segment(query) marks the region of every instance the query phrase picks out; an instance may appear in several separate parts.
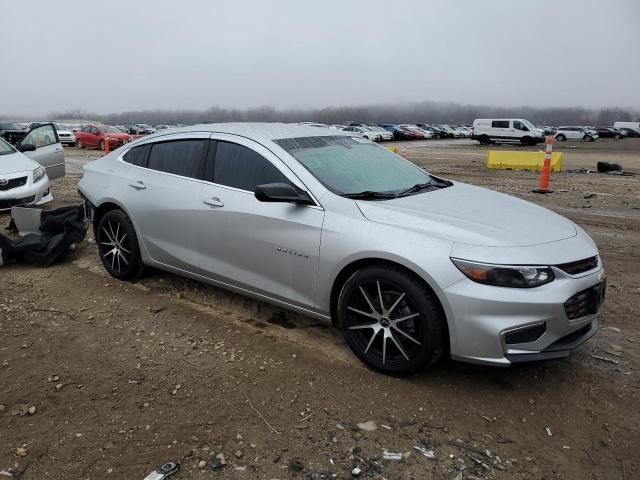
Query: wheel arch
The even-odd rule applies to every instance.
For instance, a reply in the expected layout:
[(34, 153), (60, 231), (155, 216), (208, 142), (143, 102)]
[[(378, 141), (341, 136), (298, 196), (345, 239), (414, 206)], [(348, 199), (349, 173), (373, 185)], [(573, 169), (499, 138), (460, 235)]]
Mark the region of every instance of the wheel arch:
[(349, 278), (355, 273), (365, 267), (385, 265), (395, 267), (403, 270), (412, 276), (430, 291), (442, 316), (443, 322), (443, 330), (445, 337), (444, 345), (448, 356), (450, 345), (450, 336), (449, 321), (442, 300), (438, 294), (438, 290), (432, 286), (430, 282), (417, 272), (416, 270), (396, 261), (380, 257), (367, 257), (352, 261), (343, 267), (334, 279), (331, 289), (330, 298), (330, 308), (331, 322), (337, 326), (337, 308), (338, 300), (342, 287)]
[(100, 220), (107, 212), (115, 209), (119, 209), (123, 211), (131, 221), (134, 227), (140, 251), (143, 261), (147, 261), (150, 257), (145, 244), (140, 234), (140, 232), (135, 220), (125, 206), (116, 200), (111, 198), (108, 198), (103, 200), (100, 204), (94, 207), (93, 220), (93, 229), (94, 237), (96, 237), (96, 230)]

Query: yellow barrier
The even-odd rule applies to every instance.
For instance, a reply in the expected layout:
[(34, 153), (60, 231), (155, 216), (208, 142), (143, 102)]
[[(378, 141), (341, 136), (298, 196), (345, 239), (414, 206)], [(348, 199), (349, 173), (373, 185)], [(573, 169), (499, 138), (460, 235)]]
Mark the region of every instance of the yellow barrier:
[(398, 153), (397, 147), (395, 146), (390, 146), (385, 148), (387, 148), (387, 149), (396, 154)]
[[(529, 152), (507, 151), (489, 151), (487, 157), (487, 167), (491, 169), (527, 170), (536, 171), (540, 171), (544, 164), (544, 152)], [(553, 152), (551, 162), (551, 170), (557, 172), (562, 171), (563, 165), (563, 152)]]

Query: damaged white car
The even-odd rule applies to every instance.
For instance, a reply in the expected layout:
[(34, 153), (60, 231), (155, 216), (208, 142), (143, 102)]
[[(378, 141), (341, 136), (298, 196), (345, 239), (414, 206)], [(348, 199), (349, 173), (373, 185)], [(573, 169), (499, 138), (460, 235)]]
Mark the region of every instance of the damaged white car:
[(16, 206), (31, 204), (45, 204), (53, 199), (50, 189), (50, 182), (44, 167), (17, 150), (4, 140), (0, 138), (0, 211)]

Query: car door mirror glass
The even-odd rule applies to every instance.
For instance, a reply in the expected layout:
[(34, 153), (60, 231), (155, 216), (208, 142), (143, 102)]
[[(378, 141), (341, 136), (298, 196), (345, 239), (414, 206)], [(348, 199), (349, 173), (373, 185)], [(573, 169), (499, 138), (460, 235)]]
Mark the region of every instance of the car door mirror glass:
[(303, 204), (313, 204), (313, 202), (309, 195), (305, 192), (297, 189), (291, 185), (284, 183), (273, 183), (269, 184), (258, 185), (255, 189), (255, 197), (262, 202), (279, 202)]

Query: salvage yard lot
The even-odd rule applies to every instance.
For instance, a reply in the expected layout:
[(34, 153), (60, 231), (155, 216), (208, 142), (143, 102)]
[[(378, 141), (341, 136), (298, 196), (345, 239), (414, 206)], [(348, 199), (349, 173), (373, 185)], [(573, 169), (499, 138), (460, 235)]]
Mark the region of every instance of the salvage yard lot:
[[(453, 480), (462, 469), (464, 479), (640, 479), (640, 326), (636, 315), (640, 305), (640, 140), (558, 143), (554, 149), (565, 152), (565, 172), (551, 176), (554, 194), (543, 196), (530, 193), (537, 185), (537, 173), (487, 170), (484, 165), (487, 149), (468, 141), (418, 141), (399, 145), (415, 163), (440, 176), (502, 191), (548, 207), (580, 224), (598, 244), (609, 276), (607, 299), (600, 316), (600, 333), (565, 360), (502, 369), (443, 362), (411, 379), (395, 379), (372, 372), (358, 362), (334, 328), (219, 289), (157, 271), (150, 271), (134, 285), (109, 278), (99, 261), (95, 244), (87, 240), (63, 262), (45, 270), (25, 265), (0, 268), (0, 471), (16, 467), (16, 479), (141, 479), (160, 464), (173, 459), (183, 464), (177, 479), (350, 478), (353, 467), (362, 469), (361, 478)], [(52, 182), (55, 202), (47, 208), (79, 203), (76, 187), (82, 164), (101, 152), (66, 149), (69, 176)], [(601, 160), (618, 163), (635, 176), (588, 173)], [(197, 465), (222, 452), (228, 464), (218, 471)], [(406, 454), (401, 461), (383, 460), (384, 450)], [(35, 415), (14, 415), (21, 407), (36, 406)], [(425, 458), (414, 446), (434, 451), (434, 459)], [(358, 428), (358, 422), (374, 422), (376, 430)], [(8, 215), (1, 215), (0, 224), (8, 223)]]

